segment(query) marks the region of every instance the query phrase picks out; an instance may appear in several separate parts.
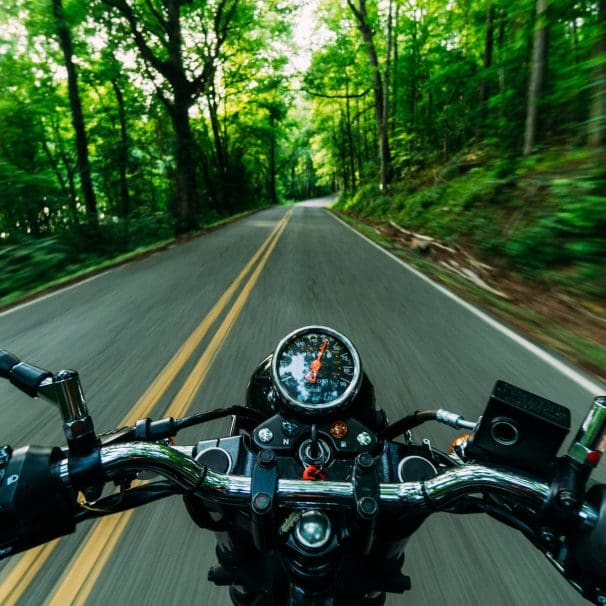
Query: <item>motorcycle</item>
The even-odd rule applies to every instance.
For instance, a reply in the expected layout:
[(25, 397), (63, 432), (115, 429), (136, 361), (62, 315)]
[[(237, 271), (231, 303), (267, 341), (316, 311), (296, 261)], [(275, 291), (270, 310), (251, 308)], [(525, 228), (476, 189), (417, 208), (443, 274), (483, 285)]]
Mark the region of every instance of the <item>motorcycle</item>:
[[(0, 351), (0, 375), (31, 397), (40, 396), (55, 404), (61, 412), (67, 444), (62, 447), (0, 447), (0, 559), (73, 532), (80, 522), (137, 507), (179, 493), (194, 523), (216, 534), (218, 564), (209, 571), (208, 579), (227, 588), (234, 605), (383, 605), (387, 593), (403, 593), (411, 588), (410, 578), (402, 573), (406, 543), (433, 512), (484, 513), (522, 533), (585, 598), (597, 604), (606, 603), (606, 485), (586, 485), (606, 446), (606, 397), (596, 397), (565, 456), (557, 456), (570, 427), (569, 409), (500, 380), (496, 383), (483, 415), (475, 422), (443, 409), (418, 411), (392, 423), (376, 405), (372, 383), (362, 368), (359, 353), (348, 337), (327, 326), (307, 326), (288, 334), (254, 371), (247, 389), (246, 404), (176, 418), (138, 420), (136, 424), (97, 435), (76, 371), (64, 370), (55, 374), (22, 361), (6, 351)], [(232, 419), (228, 435), (189, 446), (177, 446), (173, 440), (180, 430), (223, 417)], [(425, 422), (438, 422), (466, 432), (454, 439), (447, 453), (433, 448), (427, 440), (416, 442), (411, 431)]]

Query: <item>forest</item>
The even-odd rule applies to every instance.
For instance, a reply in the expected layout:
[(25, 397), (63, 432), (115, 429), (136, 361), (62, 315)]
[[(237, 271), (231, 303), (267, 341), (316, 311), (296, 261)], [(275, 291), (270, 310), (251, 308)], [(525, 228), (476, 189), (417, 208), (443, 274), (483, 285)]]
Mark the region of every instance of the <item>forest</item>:
[[(518, 0), (308, 0), (314, 14), (306, 42), (295, 38), (303, 4), (293, 0), (7, 0), (0, 13), (0, 299), (14, 298), (57, 275), (66, 275), (136, 249), (199, 230), (231, 216), (265, 206), (339, 192), (339, 209), (364, 220), (391, 222), (402, 229), (420, 230), (448, 244), (463, 242), (482, 257), (510, 266), (527, 279), (548, 279), (554, 274), (563, 286), (593, 299), (606, 295), (606, 161), (606, 0)], [(307, 46), (307, 65), (293, 61), (300, 45)]]

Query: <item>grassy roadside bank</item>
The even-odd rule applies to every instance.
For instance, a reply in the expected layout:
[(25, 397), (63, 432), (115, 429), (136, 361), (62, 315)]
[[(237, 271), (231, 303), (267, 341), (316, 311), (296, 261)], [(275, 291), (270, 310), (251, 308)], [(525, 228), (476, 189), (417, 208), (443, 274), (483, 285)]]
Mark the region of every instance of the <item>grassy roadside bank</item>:
[(384, 196), (370, 188), (360, 190), (350, 197), (342, 196), (331, 210), (368, 237), (457, 294), (584, 369), (600, 380), (606, 381), (606, 308), (603, 303), (606, 292), (606, 170), (592, 158), (579, 154), (546, 155), (541, 159), (505, 165), (503, 160), (464, 155), (450, 165), (419, 173)]
[[(4, 265), (8, 266), (0, 273), (0, 312), (38, 297), (94, 276), (107, 270), (145, 257), (178, 244), (200, 236), (256, 213), (269, 207), (265, 206), (260, 208), (235, 214), (220, 220), (211, 221), (204, 225), (197, 231), (178, 237), (164, 238), (150, 244), (137, 247), (132, 250), (122, 254), (118, 254), (101, 259), (97, 258), (86, 259), (79, 263), (67, 265), (58, 270), (51, 264), (52, 270), (28, 274), (32, 278), (15, 280), (15, 273), (10, 269), (11, 258), (6, 259)], [(45, 259), (42, 255), (37, 263), (45, 264)], [(15, 283), (20, 284), (19, 288), (12, 288)], [(3, 260), (0, 250), (0, 267)], [(51, 279), (48, 274), (55, 274)]]

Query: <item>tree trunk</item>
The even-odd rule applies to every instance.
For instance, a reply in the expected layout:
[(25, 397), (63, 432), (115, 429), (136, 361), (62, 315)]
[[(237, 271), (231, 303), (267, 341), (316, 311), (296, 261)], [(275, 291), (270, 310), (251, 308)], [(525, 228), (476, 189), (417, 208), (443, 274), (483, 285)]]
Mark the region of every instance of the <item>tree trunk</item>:
[(219, 120), (218, 111), (218, 105), (214, 83), (208, 86), (207, 98), (211, 125), (212, 130), (215, 155), (215, 163), (217, 170), (216, 198), (217, 210), (222, 213), (226, 208), (229, 210), (229, 201), (226, 196), (225, 189), (228, 177), (227, 161), (222, 130)]
[(395, 136), (397, 127), (398, 105), (398, 88), (396, 80), (397, 79), (399, 58), (398, 36), (399, 14), (400, 7), (397, 3), (395, 12), (393, 28), (395, 32), (393, 35), (393, 56), (392, 79), (392, 99), (391, 122), (391, 137)]
[(416, 10), (413, 22), (412, 42), (413, 64), (411, 69), (410, 80), (409, 105), (408, 107), (409, 115), (409, 119), (413, 129), (417, 131), (418, 127), (416, 116), (417, 84), (418, 57), (417, 38), (417, 31)]
[(373, 33), (369, 24), (366, 9), (366, 0), (358, 0), (357, 7), (352, 0), (347, 0), (349, 6), (357, 20), (358, 28), (361, 33), (373, 74), (373, 87), (374, 95), (375, 117), (378, 140), (380, 163), (380, 189), (384, 192), (392, 177), (391, 156), (387, 126), (388, 121), (385, 111), (383, 79), (381, 73), (377, 52), (373, 39)]
[(77, 204), (77, 194), (75, 180), (75, 171), (68, 158), (65, 157), (65, 154), (62, 154), (62, 160), (66, 170), (70, 195), (70, 208), (74, 224), (79, 225), (80, 221)]
[(575, 65), (578, 65), (579, 61), (579, 39), (576, 18), (573, 18), (569, 26), (570, 33), (572, 45), (573, 60)]
[[(208, 131), (208, 127), (207, 123), (204, 119), (201, 124), (201, 130), (204, 137), (204, 140), (200, 147), (200, 156), (201, 166), (207, 194), (211, 201), (211, 205), (215, 208), (219, 207), (216, 189), (216, 179), (213, 178), (211, 167), (213, 163), (214, 154), (212, 152), (212, 145), (210, 133)], [(204, 149), (209, 149), (208, 156)]]
[(96, 199), (92, 183), (90, 164), (88, 154), (88, 147), (87, 138), (79, 92), (76, 69), (73, 60), (73, 50), (71, 36), (65, 17), (62, 0), (53, 0), (53, 13), (55, 20), (58, 39), (63, 54), (65, 67), (67, 72), (68, 89), (73, 125), (76, 137), (76, 148), (81, 185), (86, 206), (88, 221), (92, 226), (98, 226)]
[(479, 92), (480, 100), (480, 121), (478, 134), (481, 135), (486, 123), (488, 112), (489, 88), (488, 71), (492, 65), (494, 38), (494, 30), (495, 8), (493, 4), (490, 4), (487, 9), (486, 20), (485, 47), (484, 46), (483, 71)]
[(595, 148), (600, 147), (604, 144), (606, 136), (606, 0), (600, 0), (598, 8), (597, 25), (597, 32), (594, 47), (594, 51), (593, 88), (591, 96), (591, 103), (589, 120), (588, 139), (589, 146)]
[(536, 139), (539, 107), (544, 87), (544, 83), (548, 50), (548, 34), (549, 26), (547, 13), (549, 5), (549, 0), (536, 0), (536, 15), (532, 57), (531, 72), (529, 86), (526, 123), (523, 150), (525, 156), (531, 155)]
[(199, 209), (196, 173), (195, 147), (189, 117), (189, 109), (193, 103), (190, 87), (185, 71), (182, 54), (182, 41), (180, 15), (181, 0), (168, 0), (166, 25), (167, 33), (168, 69), (167, 73), (171, 75), (169, 79), (173, 93), (173, 102), (170, 110), (175, 136), (175, 151), (177, 203), (177, 232), (182, 233), (196, 229)]
[(351, 118), (351, 112), (349, 92), (349, 82), (347, 74), (345, 72), (345, 85), (346, 97), (345, 101), (346, 107), (346, 131), (348, 140), (349, 152), (350, 171), (351, 175), (352, 189), (356, 188), (355, 154)]
[(276, 139), (275, 134), (272, 134), (270, 141), (269, 158), (269, 190), (271, 203), (274, 205), (278, 204), (276, 166)]
[(355, 107), (356, 113), (354, 117), (356, 128), (355, 135), (356, 133), (355, 147), (356, 153), (357, 171), (359, 183), (363, 182), (363, 155), (365, 134), (363, 137), (362, 131), (360, 103), (358, 97), (355, 98)]
[(340, 166), (343, 182), (343, 188), (346, 193), (351, 190), (350, 186), (348, 166), (348, 157), (345, 142), (345, 129), (343, 112), (341, 111), (339, 122), (333, 128), (333, 134), (335, 146), (339, 151), (340, 161)]
[(388, 137), (389, 129), (389, 117), (390, 107), (389, 103), (391, 74), (391, 58), (393, 47), (393, 0), (389, 0), (388, 7), (388, 14), (386, 34), (386, 40), (385, 63), (383, 82), (384, 89), (383, 94), (383, 110), (382, 114), (383, 126)]
[(499, 67), (498, 70), (499, 92), (499, 118), (502, 120), (504, 116), (505, 84), (505, 78), (504, 55), (503, 51), (505, 35), (505, 27), (507, 14), (505, 9), (501, 9), (499, 17), (499, 23), (497, 40), (498, 56)]
[(116, 78), (113, 78), (111, 82), (115, 95), (118, 107), (120, 130), (119, 165), (121, 204), (121, 214), (123, 218), (128, 218), (130, 211), (130, 199), (127, 176), (129, 147), (128, 140), (125, 105), (122, 91)]
[[(309, 198), (315, 195), (316, 191), (315, 182), (315, 171), (312, 158), (308, 155), (306, 158), (305, 169), (305, 198)], [(334, 186), (335, 180), (333, 176), (333, 191), (337, 191)]]
[[(436, 136), (435, 130), (434, 113), (434, 97), (432, 91), (428, 88), (427, 98), (426, 119), (425, 129), (429, 134), (433, 145), (438, 145), (438, 140)], [(429, 81), (429, 73), (426, 73), (425, 76), (424, 81), (427, 82)]]
[[(61, 192), (64, 197), (69, 200), (70, 194), (67, 184), (62, 174), (58, 163), (52, 153), (48, 143), (45, 139), (42, 143), (45, 154), (54, 173), (60, 186)], [(73, 203), (70, 201), (70, 205)]]
[(197, 183), (195, 167), (195, 149), (188, 112), (189, 108), (189, 99), (183, 99), (181, 94), (175, 91), (175, 101), (170, 110), (174, 133), (174, 152), (176, 168), (177, 220), (177, 232), (182, 233), (196, 229), (199, 208), (197, 192)]
[(271, 203), (274, 205), (278, 205), (277, 182), (277, 164), (276, 160), (277, 152), (277, 137), (275, 127), (276, 120), (275, 111), (272, 107), (269, 107), (269, 121), (271, 132), (269, 144), (269, 191)]

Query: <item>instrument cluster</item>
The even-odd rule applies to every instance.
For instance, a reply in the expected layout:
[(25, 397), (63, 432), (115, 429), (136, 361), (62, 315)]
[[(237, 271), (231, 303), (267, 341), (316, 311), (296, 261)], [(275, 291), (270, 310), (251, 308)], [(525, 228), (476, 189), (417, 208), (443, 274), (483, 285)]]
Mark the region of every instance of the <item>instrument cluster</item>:
[(285, 337), (278, 345), (273, 355), (271, 372), (272, 382), (285, 408), (295, 415), (314, 416), (331, 413), (345, 409), (358, 392), (362, 378), (360, 357), (355, 347), (348, 338), (331, 328), (320, 326), (309, 326), (295, 330)]

